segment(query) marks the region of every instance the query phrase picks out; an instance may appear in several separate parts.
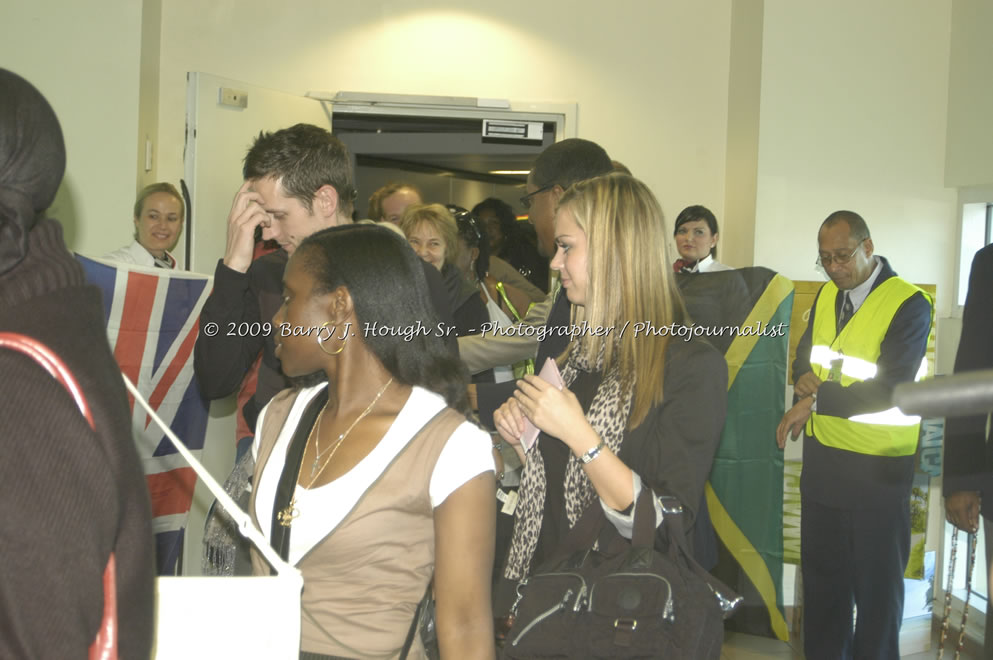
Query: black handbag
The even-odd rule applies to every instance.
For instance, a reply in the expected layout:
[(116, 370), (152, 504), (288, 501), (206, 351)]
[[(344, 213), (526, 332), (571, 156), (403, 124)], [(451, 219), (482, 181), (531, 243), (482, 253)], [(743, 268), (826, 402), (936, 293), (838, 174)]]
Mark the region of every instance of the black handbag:
[(663, 523), (669, 543), (665, 553), (654, 550), (655, 514), (651, 491), (645, 488), (636, 503), (633, 537), (628, 543), (606, 519), (598, 500), (593, 502), (563, 540), (554, 558), (517, 584), (518, 598), (510, 610), (514, 620), (501, 653), (503, 658), (522, 660), (529, 658), (684, 658), (688, 660), (719, 659), (723, 636), (723, 623), (742, 599), (706, 571), (689, 555), (679, 507), (665, 514)]

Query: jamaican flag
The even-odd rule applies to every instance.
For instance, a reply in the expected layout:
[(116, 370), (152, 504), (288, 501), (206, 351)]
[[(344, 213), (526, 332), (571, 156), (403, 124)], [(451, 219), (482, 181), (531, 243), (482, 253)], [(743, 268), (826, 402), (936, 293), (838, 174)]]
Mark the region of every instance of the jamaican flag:
[(767, 268), (751, 268), (676, 276), (694, 325), (702, 327), (710, 342), (725, 354), (729, 370), (729, 385), (727, 418), (706, 492), (707, 509), (718, 539), (717, 566), (711, 572), (746, 599), (733, 617), (726, 622), (726, 629), (788, 639), (782, 596), (783, 538), (783, 453), (776, 447), (775, 430), (784, 413), (790, 317), (793, 303), (793, 282)]

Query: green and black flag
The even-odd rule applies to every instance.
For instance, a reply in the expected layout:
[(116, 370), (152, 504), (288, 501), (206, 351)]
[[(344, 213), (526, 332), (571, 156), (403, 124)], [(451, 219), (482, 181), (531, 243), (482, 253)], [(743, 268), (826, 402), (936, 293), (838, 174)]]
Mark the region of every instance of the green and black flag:
[(707, 507), (718, 539), (718, 564), (711, 572), (744, 597), (744, 603), (725, 625), (730, 630), (789, 639), (782, 599), (783, 550), (783, 454), (776, 445), (775, 430), (784, 413), (790, 321), (794, 287), (790, 280), (766, 268), (755, 267), (728, 271), (676, 275), (694, 325), (703, 327), (701, 334), (725, 354), (729, 371), (727, 419), (706, 490)]

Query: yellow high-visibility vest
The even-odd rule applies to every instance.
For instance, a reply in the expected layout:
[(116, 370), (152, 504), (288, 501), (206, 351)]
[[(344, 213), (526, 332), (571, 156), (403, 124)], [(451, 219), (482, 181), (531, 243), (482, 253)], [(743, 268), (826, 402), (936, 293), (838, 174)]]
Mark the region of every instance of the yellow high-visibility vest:
[[(810, 362), (814, 374), (823, 381), (833, 380), (845, 386), (875, 377), (881, 344), (895, 315), (903, 303), (921, 289), (894, 275), (875, 287), (839, 335), (836, 331), (835, 303), (839, 288), (830, 280), (821, 290), (815, 311)], [(918, 443), (920, 417), (906, 414), (894, 407), (880, 412), (858, 415), (847, 419), (812, 412), (806, 430), (823, 445), (864, 454), (883, 456), (904, 456), (914, 454)], [(922, 361), (915, 380), (923, 378), (927, 372), (927, 356)]]

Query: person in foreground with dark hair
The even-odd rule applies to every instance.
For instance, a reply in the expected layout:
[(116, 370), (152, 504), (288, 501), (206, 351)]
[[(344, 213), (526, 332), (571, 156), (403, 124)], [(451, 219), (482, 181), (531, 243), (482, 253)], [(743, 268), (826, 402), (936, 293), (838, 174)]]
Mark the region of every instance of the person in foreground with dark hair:
[[(274, 352), (273, 333), (236, 333), (229, 329), (267, 323), (280, 305), (281, 280), (288, 259), (305, 238), (321, 229), (350, 223), (355, 194), (349, 157), (346, 146), (325, 129), (309, 124), (299, 124), (278, 131), (260, 133), (244, 158), (243, 175), (245, 181), (234, 198), (228, 220), (226, 252), (215, 269), (214, 288), (202, 310), (194, 355), (194, 369), (201, 391), (207, 399), (223, 398), (237, 391), (261, 351), (257, 388), (243, 408), (244, 418), (253, 429), (259, 411), (275, 393), (288, 386)], [(451, 323), (451, 311), (442, 279), (425, 267), (433, 307), (444, 323)], [(256, 227), (262, 228), (262, 239), (278, 241), (280, 249), (253, 261)], [(209, 325), (217, 330), (213, 335), (202, 331)]]
[(680, 258), (675, 261), (673, 266), (674, 272), (696, 273), (731, 270), (730, 267), (716, 261), (717, 247), (719, 236), (717, 220), (713, 213), (704, 206), (696, 205), (682, 209), (674, 224), (674, 238)]
[[(422, 267), (403, 239), (384, 227), (354, 225), (323, 230), (304, 240), (289, 261), (283, 281), (283, 303), (271, 322), (292, 330), (276, 336), (276, 353), (287, 376), (320, 382), (278, 393), (260, 414), (254, 447), (256, 462), (250, 514), (277, 551), (304, 573), (301, 657), (394, 657), (401, 653), (417, 607), (433, 578), (440, 652), (444, 658), (491, 658), (494, 653), (489, 584), (494, 542), (494, 470), (488, 435), (468, 420), (464, 373), (435, 331)], [(265, 561), (253, 551), (254, 573), (269, 574)], [(412, 329), (409, 335), (376, 332), (375, 328)], [(408, 658), (424, 657), (418, 637)], [(431, 332), (416, 331), (424, 322)]]
[(11, 349), (0, 348), (0, 441), (3, 445), (0, 478), (0, 658), (83, 658), (93, 643), (104, 614), (104, 572), (113, 553), (117, 604), (117, 658), (149, 658), (154, 628), (154, 546), (148, 490), (131, 434), (131, 417), (123, 381), (108, 344), (100, 291), (86, 283), (82, 268), (66, 248), (59, 222), (43, 217), (63, 177), (66, 156), (62, 132), (53, 109), (35, 88), (14, 73), (0, 69), (0, 244), (0, 333), (19, 333), (44, 344), (62, 360), (78, 382), (93, 417), (92, 428), (67, 390), (33, 359)]

